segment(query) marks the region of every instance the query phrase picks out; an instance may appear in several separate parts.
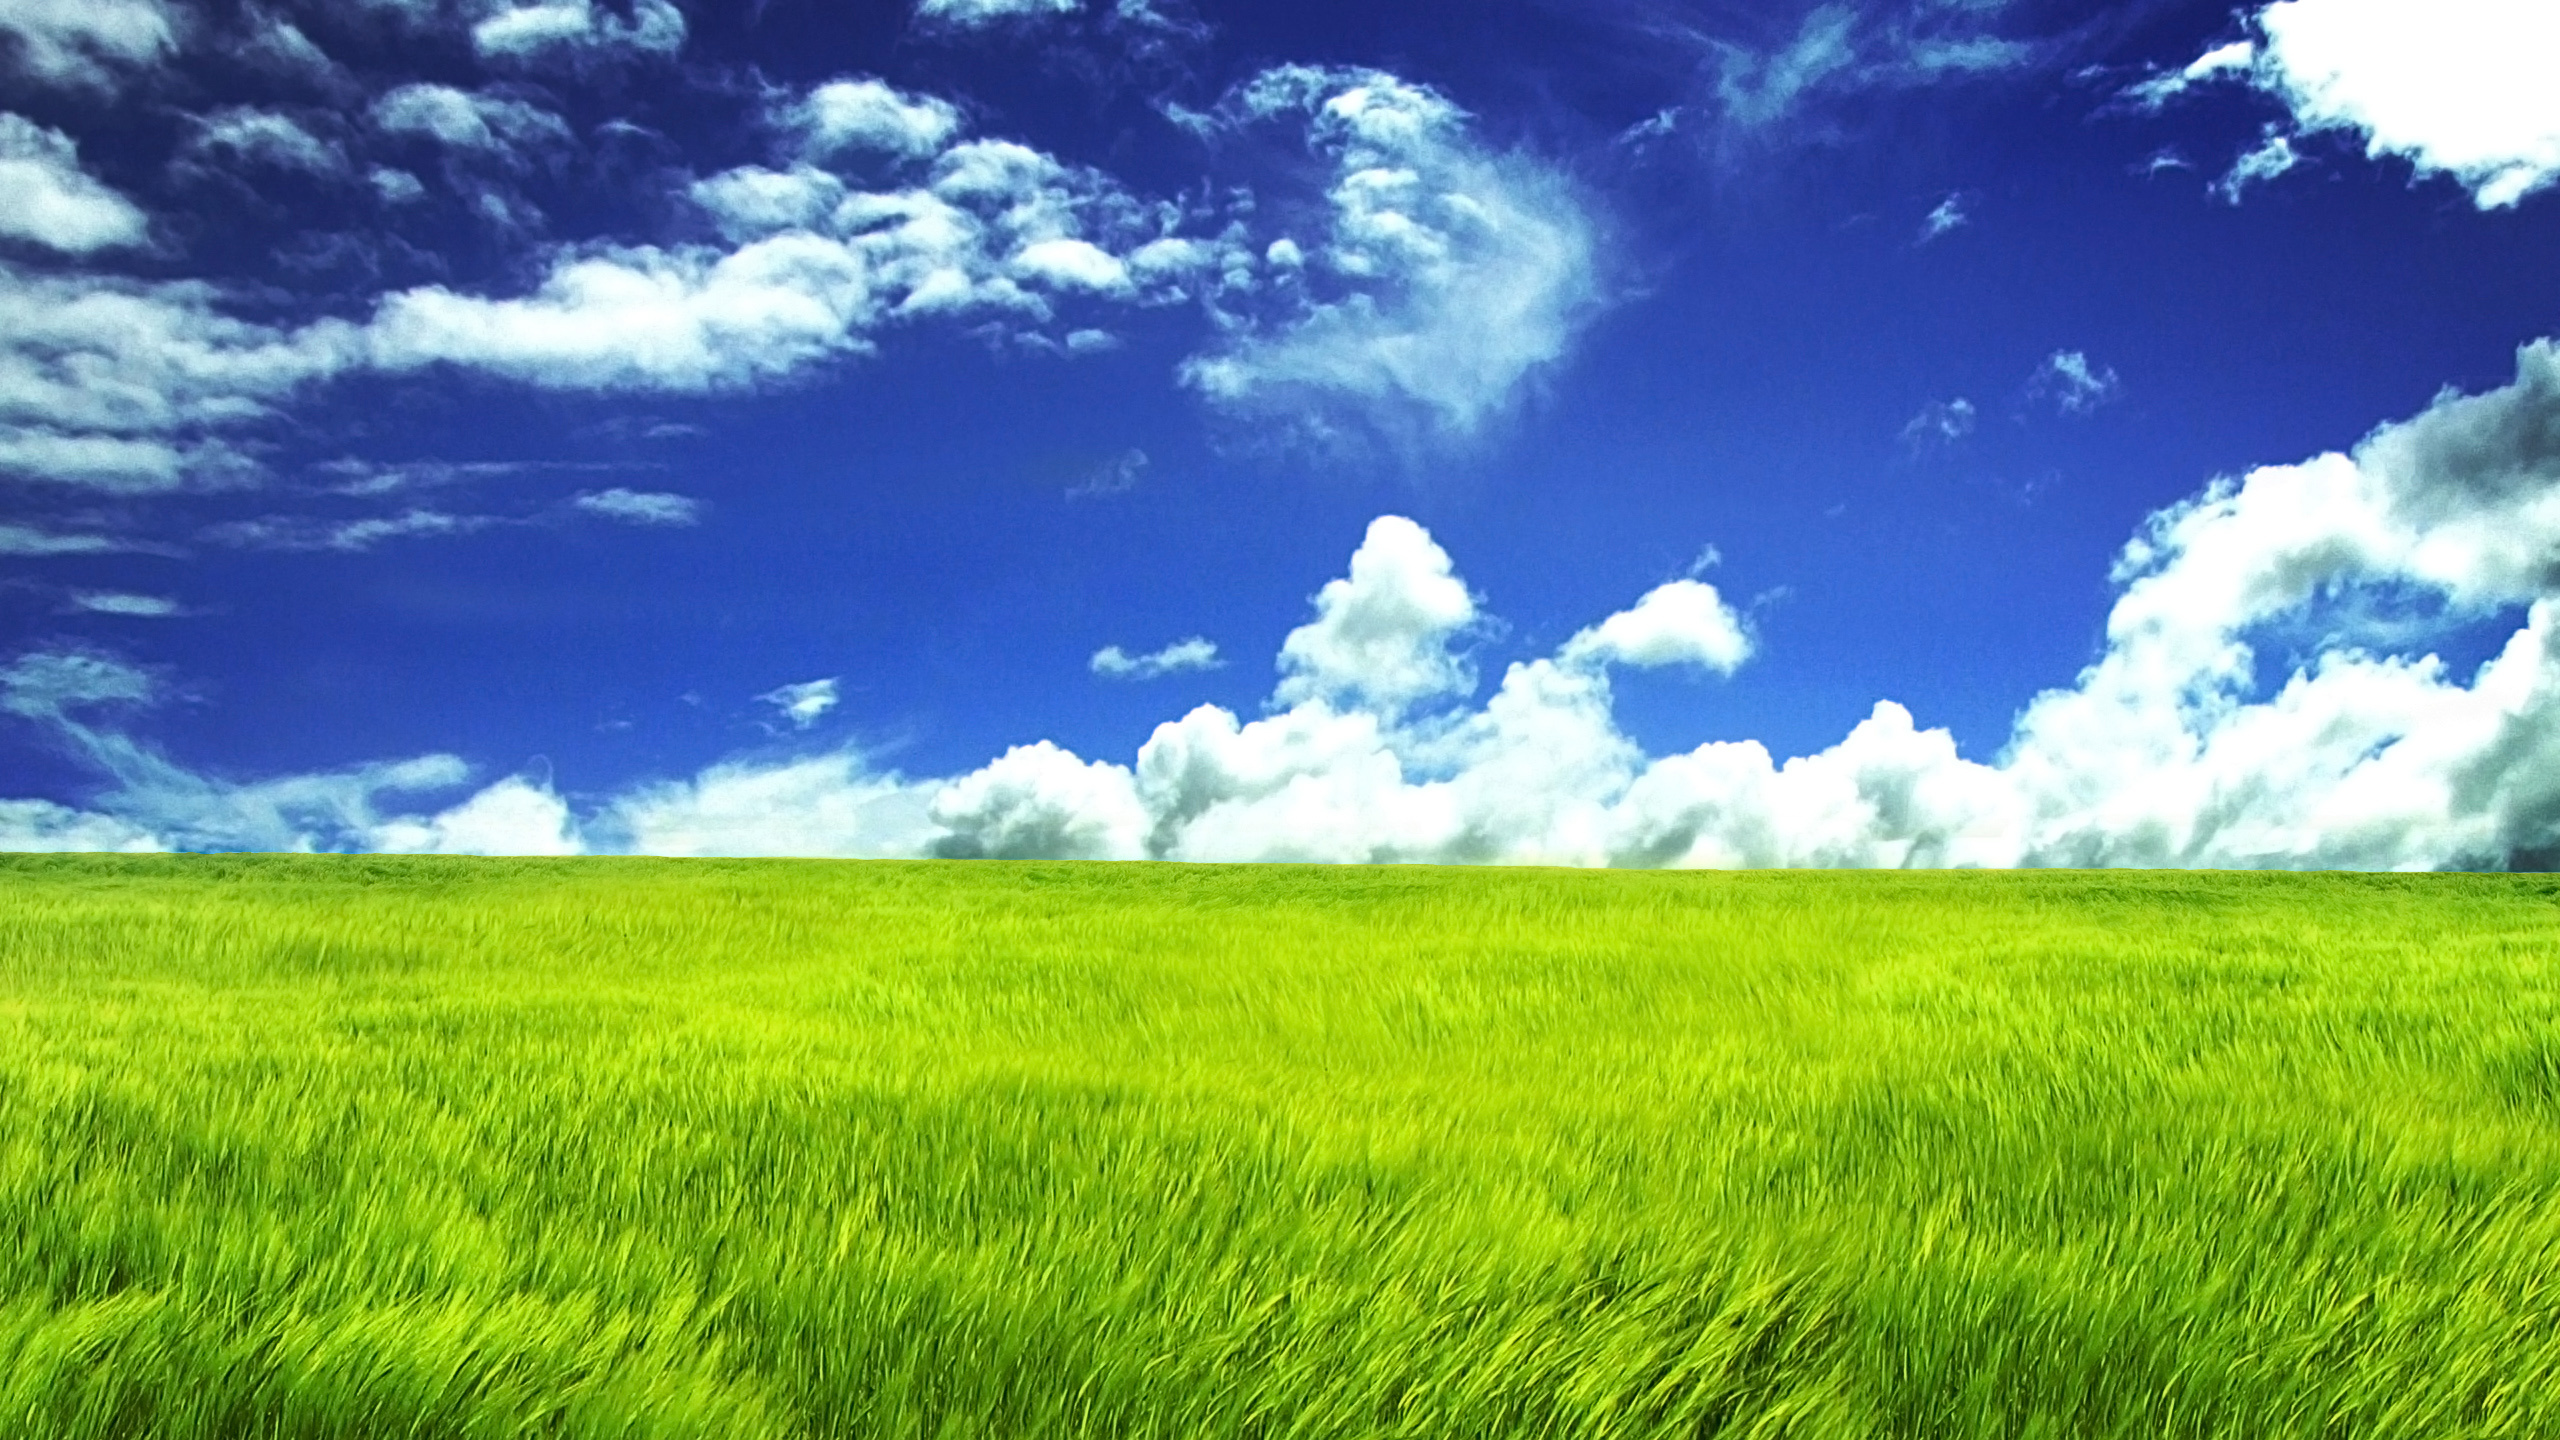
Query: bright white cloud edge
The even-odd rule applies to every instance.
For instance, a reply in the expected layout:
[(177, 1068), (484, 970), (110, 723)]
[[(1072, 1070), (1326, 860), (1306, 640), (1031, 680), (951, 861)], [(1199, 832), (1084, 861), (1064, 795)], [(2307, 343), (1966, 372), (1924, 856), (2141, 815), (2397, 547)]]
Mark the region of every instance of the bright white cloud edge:
[[(687, 781), (647, 785), (579, 814), (551, 788), (511, 776), (459, 805), (422, 814), (400, 800), (462, 783), (462, 763), (445, 755), (237, 786), (190, 773), (108, 721), (155, 693), (151, 678), (103, 656), (21, 656), (0, 703), (53, 733), (115, 782), (89, 811), (18, 800), (0, 812), (9, 846), (648, 852), (1735, 866), (2102, 865), (2433, 869), (2549, 860), (2560, 845), (2560, 500), (2560, 347), (2547, 340), (2520, 351), (2515, 382), (2479, 396), (2453, 395), (2341, 452), (2226, 479), (2155, 515), (2119, 556), (2105, 649), (2072, 685), (2034, 697), (1993, 763), (1961, 759), (1951, 738), (1886, 700), (1829, 750), (1779, 763), (1757, 742), (1720, 742), (1649, 758), (1611, 717), (1612, 667), (1676, 662), (1724, 673), (1751, 657), (1749, 631), (1708, 585), (1676, 580), (1579, 632), (1552, 657), (1512, 664), (1480, 704), (1466, 652), (1482, 611), (1443, 550), (1413, 521), (1382, 516), (1282, 649), (1273, 705), (1254, 720), (1208, 704), (1160, 726), (1129, 764), (1086, 759), (1045, 740), (1016, 747), (974, 773), (941, 781), (876, 771), (854, 750), (781, 760), (731, 759)], [(2359, 632), (2353, 607), (2319, 606), (2383, 586), (2438, 596), (2450, 622), (2521, 609), (2523, 622), (2468, 680)], [(2254, 642), (2271, 626), (2310, 618), (2325, 636), (2307, 663), (2254, 689)]]
[(2247, 187), (2282, 174), (2298, 161), (2294, 142), (2304, 133), (2335, 131), (2360, 136), (2369, 156), (2397, 155), (2421, 173), (2451, 175), (2483, 210), (2509, 207), (2560, 179), (2560, 89), (2549, 82), (2552, 57), (2560, 54), (2560, 8), (2535, 0), (2278, 0), (2249, 16), (2252, 38), (2218, 45), (2190, 65), (2137, 84), (2127, 94), (2145, 109), (2156, 109), (2200, 86), (2241, 79), (2286, 105), (2292, 129), (2271, 130), (2215, 187), (2235, 203)]

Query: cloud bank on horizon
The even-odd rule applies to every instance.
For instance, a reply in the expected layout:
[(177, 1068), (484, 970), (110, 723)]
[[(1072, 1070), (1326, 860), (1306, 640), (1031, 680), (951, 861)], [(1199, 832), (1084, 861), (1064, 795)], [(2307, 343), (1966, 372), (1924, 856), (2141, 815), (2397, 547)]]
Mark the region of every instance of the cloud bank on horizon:
[[(857, 753), (714, 766), (689, 782), (644, 786), (581, 817), (549, 786), (512, 776), (432, 815), (391, 810), (392, 798), (457, 784), (463, 762), (446, 755), (237, 786), (190, 774), (100, 718), (154, 701), (154, 677), (106, 656), (39, 652), (0, 671), (0, 708), (46, 725), (117, 784), (99, 811), (17, 801), (0, 814), (15, 848), (227, 848), (519, 854), (650, 853), (1686, 866), (1925, 866), (2496, 867), (2552, 854), (2560, 834), (2560, 345), (2524, 349), (2514, 383), (2378, 429), (2352, 451), (2256, 470), (2155, 514), (2119, 557), (2105, 651), (2075, 683), (2031, 700), (1997, 764), (1974, 763), (1889, 699), (1831, 749), (1779, 763), (1756, 741), (1649, 758), (1612, 722), (1612, 670), (1680, 665), (1728, 675), (1753, 656), (1747, 624), (1710, 584), (1674, 579), (1571, 637), (1549, 657), (1511, 665), (1482, 705), (1462, 642), (1487, 617), (1444, 550), (1412, 520), (1381, 516), (1281, 649), (1269, 712), (1250, 721), (1212, 704), (1160, 725), (1129, 765), (1083, 758), (1046, 740), (1017, 746), (976, 772), (939, 782), (871, 772)], [(2411, 661), (2363, 649), (2351, 596), (2396, 587), (2427, 591), (2457, 616), (2524, 606), (2524, 624), (2466, 682), (2431, 655)], [(2326, 644), (2265, 699), (2248, 698), (2264, 628), (2317, 609), (2331, 612)], [(763, 697), (803, 728), (836, 702), (835, 682), (817, 680)], [(1193, 640), (1144, 659), (1167, 671), (1214, 648)]]
[[(475, 386), (512, 396), (713, 407), (806, 388), (950, 338), (1020, 363), (1073, 368), (1171, 333), (1158, 379), (1226, 456), (1416, 475), (1495, 445), (1617, 315), (1647, 303), (1595, 173), (1468, 110), (1452, 88), (1361, 63), (1277, 63), (1147, 111), (1195, 179), (1171, 184), (1023, 138), (987, 103), (860, 73), (780, 80), (691, 59), (701, 15), (664, 0), (367, 0), (363, 6), (214, 12), (160, 0), (0, 0), (0, 182), (16, 200), (0, 218), (0, 554), (21, 565), (337, 555), (573, 532), (708, 537), (740, 506), (638, 473), (541, 499), (533, 460), (466, 469), (298, 456), (362, 387)], [(754, 693), (770, 743), (593, 789), (563, 789), (548, 768), (497, 778), (453, 752), (269, 775), (183, 762), (155, 735), (194, 675), (63, 626), (193, 625), (217, 610), (145, 588), (20, 579), (50, 607), (0, 667), (0, 714), (90, 780), (83, 793), (0, 799), (0, 849), (876, 856), (1687, 866), (2543, 867), (2560, 853), (2560, 341), (2517, 349), (2511, 381), (2442, 394), (2342, 451), (2248, 469), (2154, 509), (2116, 553), (2098, 652), (2071, 682), (2027, 697), (1989, 760), (1889, 697), (1828, 746), (1784, 758), (1752, 739), (1648, 753), (1621, 710), (1632, 671), (1725, 684), (1788, 666), (1756, 612), (1695, 575), (1636, 589), (1557, 641), (1484, 674), (1503, 623), (1424, 523), (1380, 513), (1283, 641), (1260, 710), (1205, 702), (1163, 716), (1133, 752), (1080, 752), (1036, 727), (977, 768), (913, 776), (823, 732), (866, 688), (851, 672)], [(2519, 212), (2560, 177), (2560, 17), (2535, 3), (2276, 0), (2189, 60), (2129, 84), (2119, 105), (2156, 117), (2221, 89), (2277, 108), (2211, 189), (2245, 208), (2334, 137), (2461, 191), (2476, 212)], [(2052, 68), (2041, 43), (1994, 30), (2005, 5), (1813, 6), (1765, 47), (1700, 41), (1714, 84), (1611, 142), (1624, 155), (1713, 116), (1719, 165), (1827, 104)], [(918, 0), (911, 21), (944, 46), (1069, 43), (1040, 37), (1192, 34), (1132, 0)], [(2041, 340), (2010, 364), (2041, 419), (2094, 425), (2141, 402), (2112, 352)], [(1207, 618), (1167, 609), (1140, 643), (1077, 647), (1089, 679), (1170, 684), (1231, 668)], [(1919, 190), (1900, 248), (1937, 258), (2001, 224), (1973, 186)], [(1934, 464), (1993, 438), (1972, 400), (1932, 398), (1881, 442)], [(206, 217), (229, 205), (284, 234), (289, 275), (224, 270)], [(648, 77), (729, 117), (693, 138), (614, 111)], [(1134, 505), (1150, 451), (1127, 447), (1066, 496), (1090, 508)], [(157, 140), (110, 135), (96, 117), (141, 95), (160, 107)], [(2505, 638), (2460, 674), (2438, 641), (2485, 624)], [(240, 93), (206, 99), (171, 78), (193, 65)], [(383, 58), (407, 46), (436, 58), (411, 74)]]

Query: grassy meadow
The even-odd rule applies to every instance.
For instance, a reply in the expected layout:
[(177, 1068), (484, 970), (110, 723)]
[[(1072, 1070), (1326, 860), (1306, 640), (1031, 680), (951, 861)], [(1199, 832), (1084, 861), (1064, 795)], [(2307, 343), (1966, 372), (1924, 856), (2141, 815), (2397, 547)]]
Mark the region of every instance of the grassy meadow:
[(987, 1437), (1913, 1437), (2543, 1437), (2560, 1435), (2560, 882), (2548, 877), (2059, 873), (1675, 874), (1436, 869), (280, 857), (16, 857), (0, 864), (0, 1433), (15, 1437)]

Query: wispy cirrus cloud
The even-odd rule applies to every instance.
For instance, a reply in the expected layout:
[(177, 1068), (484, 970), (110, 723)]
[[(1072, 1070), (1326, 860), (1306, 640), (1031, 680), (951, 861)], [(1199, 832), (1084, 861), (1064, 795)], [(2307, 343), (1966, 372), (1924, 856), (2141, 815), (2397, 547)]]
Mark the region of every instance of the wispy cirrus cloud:
[(1472, 438), (1516, 402), (1541, 371), (1561, 360), (1606, 299), (1599, 225), (1563, 173), (1529, 155), (1490, 148), (1471, 134), (1467, 114), (1438, 91), (1377, 71), (1284, 65), (1237, 89), (1194, 126), (1211, 138), (1285, 126), (1331, 171), (1322, 205), (1301, 207), (1251, 254), (1229, 262), (1226, 283), (1212, 293), (1222, 341), (1183, 366), (1184, 381), (1214, 408), (1265, 435), (1282, 434), (1325, 450), (1377, 446), (1407, 454)]
[(758, 701), (773, 708), (779, 716), (796, 730), (806, 730), (838, 705), (840, 698), (838, 676), (784, 685), (757, 697)]
[(612, 487), (605, 490), (579, 493), (571, 499), (571, 507), (582, 513), (629, 524), (659, 527), (680, 527), (698, 524), (703, 510), (701, 502), (693, 497), (667, 492), (640, 491), (622, 487)]
[(2092, 363), (2084, 351), (2058, 349), (2049, 355), (2028, 382), (2027, 391), (2032, 399), (2049, 402), (2066, 415), (2085, 415), (2119, 397), (2123, 382), (2112, 367)]

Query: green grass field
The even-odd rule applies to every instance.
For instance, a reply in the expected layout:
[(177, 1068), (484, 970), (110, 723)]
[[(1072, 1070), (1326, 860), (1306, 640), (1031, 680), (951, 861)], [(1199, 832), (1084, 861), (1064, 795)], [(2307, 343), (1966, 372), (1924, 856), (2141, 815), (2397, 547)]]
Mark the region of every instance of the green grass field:
[(2550, 877), (2167, 874), (1657, 874), (1016, 864), (25, 856), (0, 862), (0, 1425), (12, 1437), (1368, 1437), (2560, 1436), (2560, 891)]

